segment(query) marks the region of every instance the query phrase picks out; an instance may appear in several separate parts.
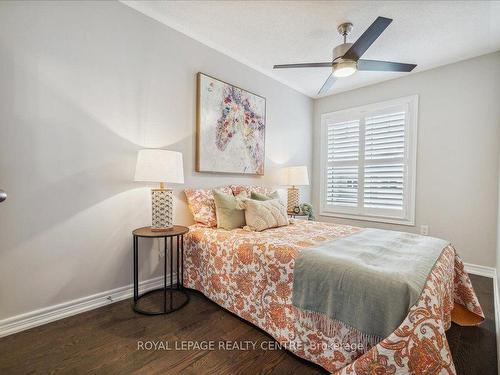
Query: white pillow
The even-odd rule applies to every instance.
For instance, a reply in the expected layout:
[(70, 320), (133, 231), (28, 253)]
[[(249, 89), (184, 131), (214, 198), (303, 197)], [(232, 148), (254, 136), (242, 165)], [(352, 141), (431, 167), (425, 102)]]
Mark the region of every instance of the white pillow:
[(289, 225), (289, 223), (286, 206), (280, 199), (273, 199), (265, 201), (260, 201), (248, 199), (244, 199), (245, 211), (245, 219), (247, 227), (252, 230), (257, 231), (262, 231), (266, 229)]

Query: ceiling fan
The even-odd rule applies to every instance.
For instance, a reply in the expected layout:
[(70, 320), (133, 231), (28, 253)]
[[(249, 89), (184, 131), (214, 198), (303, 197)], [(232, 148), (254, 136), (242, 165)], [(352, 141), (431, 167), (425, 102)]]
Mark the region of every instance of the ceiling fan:
[(346, 40), (353, 27), (353, 23), (344, 23), (338, 26), (337, 30), (344, 37), (344, 43), (338, 46), (333, 49), (333, 58), (331, 62), (313, 63), (306, 63), (274, 65), (273, 69), (288, 68), (307, 68), (328, 67), (332, 68), (332, 72), (319, 91), (317, 95), (324, 95), (329, 91), (337, 78), (350, 76), (357, 71), (383, 71), (406, 72), (410, 72), (418, 65), (414, 64), (401, 63), (385, 61), (360, 59), (365, 52), (391, 23), (392, 19), (382, 17), (378, 17), (360, 37), (353, 43), (347, 43)]

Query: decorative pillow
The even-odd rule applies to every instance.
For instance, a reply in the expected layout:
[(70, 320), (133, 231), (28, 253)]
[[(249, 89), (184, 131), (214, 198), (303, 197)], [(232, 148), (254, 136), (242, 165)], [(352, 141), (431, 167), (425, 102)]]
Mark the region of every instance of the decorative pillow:
[(215, 202), (216, 214), (217, 228), (222, 228), (227, 230), (231, 230), (237, 228), (241, 228), (245, 226), (245, 215), (244, 206), (242, 203), (242, 198), (249, 198), (245, 191), (241, 193), (236, 198), (232, 193), (228, 194), (223, 193), (218, 190), (214, 190), (213, 194)]
[(268, 187), (252, 185), (246, 186), (248, 185), (230, 185), (230, 189), (231, 188), (234, 195), (234, 196), (238, 196), (242, 191), (246, 191), (250, 197), (251, 192), (256, 192), (262, 194), (268, 195), (272, 193), (274, 189)]
[(280, 199), (280, 196), (278, 192), (276, 191), (275, 191), (268, 195), (255, 192), (252, 191), (250, 197), (252, 199), (261, 201), (265, 201), (273, 199)]
[(273, 199), (265, 201), (261, 201), (248, 199), (244, 201), (246, 207), (245, 214), (245, 218), (247, 227), (255, 231), (260, 231), (271, 228), (288, 225), (289, 224), (286, 206), (280, 199)]
[[(213, 195), (213, 189), (199, 189), (189, 188), (184, 190), (187, 198), (188, 205), (193, 215), (195, 222), (210, 227), (216, 227), (217, 225), (215, 203)], [(225, 186), (217, 189), (224, 194), (231, 194), (232, 192), (231, 187)]]

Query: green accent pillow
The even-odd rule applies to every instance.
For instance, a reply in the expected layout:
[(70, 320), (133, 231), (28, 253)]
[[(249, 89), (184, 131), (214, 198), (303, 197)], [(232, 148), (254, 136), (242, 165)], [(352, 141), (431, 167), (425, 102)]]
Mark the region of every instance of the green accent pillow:
[(227, 230), (231, 230), (237, 228), (241, 228), (246, 225), (245, 216), (245, 212), (241, 204), (241, 197), (236, 197), (232, 195), (225, 194), (215, 189), (213, 193), (216, 208), (217, 228), (222, 228)]
[(268, 195), (267, 195), (256, 192), (251, 192), (251, 197), (249, 198), (260, 201), (265, 201), (273, 199), (279, 199), (280, 197), (277, 191), (275, 191)]

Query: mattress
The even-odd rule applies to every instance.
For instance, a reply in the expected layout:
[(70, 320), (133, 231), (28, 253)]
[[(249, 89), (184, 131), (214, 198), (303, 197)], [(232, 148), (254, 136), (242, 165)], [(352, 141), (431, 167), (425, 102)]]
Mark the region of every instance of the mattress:
[(338, 321), (325, 325), (323, 317), (319, 325), (312, 315), (304, 314), (292, 305), (292, 292), (294, 275), (294, 263), (302, 249), (312, 247), (328, 241), (352, 235), (359, 232), (360, 228), (329, 223), (295, 220), (291, 225), (259, 232), (251, 232), (241, 229), (229, 231), (193, 225), (185, 237), (184, 256), (184, 286), (199, 291), (216, 303), (267, 332), (284, 347), (300, 357), (315, 363), (335, 374), (412, 373), (419, 374), (456, 373), (445, 334), (451, 323), (451, 313), (455, 305), (459, 304), (462, 310), (480, 317), (484, 316), (462, 261), (451, 244), (445, 247), (431, 271), (420, 296), (402, 323), (392, 334), (378, 342), (366, 343), (356, 330)]

